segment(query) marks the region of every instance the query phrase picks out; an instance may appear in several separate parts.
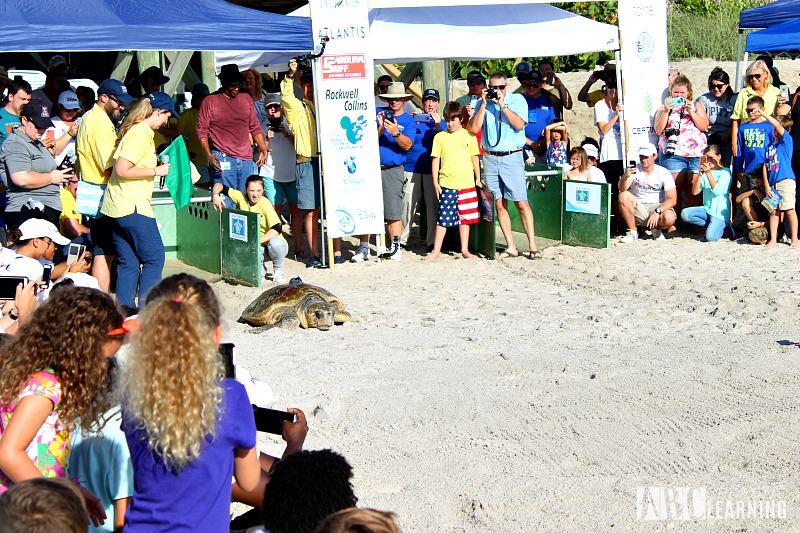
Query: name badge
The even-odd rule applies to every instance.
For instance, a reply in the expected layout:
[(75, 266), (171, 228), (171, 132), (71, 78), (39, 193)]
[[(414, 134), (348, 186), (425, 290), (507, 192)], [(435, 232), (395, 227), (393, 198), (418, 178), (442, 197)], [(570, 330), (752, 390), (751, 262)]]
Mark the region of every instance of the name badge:
[(227, 161), (220, 161), (219, 164), (222, 171), (230, 171), (231, 169), (231, 162)]

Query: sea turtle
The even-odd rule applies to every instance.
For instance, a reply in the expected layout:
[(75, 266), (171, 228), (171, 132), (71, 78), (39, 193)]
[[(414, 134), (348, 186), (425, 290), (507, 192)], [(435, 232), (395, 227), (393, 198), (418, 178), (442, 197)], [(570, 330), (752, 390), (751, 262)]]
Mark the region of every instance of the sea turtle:
[(335, 324), (340, 324), (349, 320), (352, 316), (344, 310), (344, 304), (335, 296), (323, 288), (305, 283), (297, 276), (288, 283), (273, 287), (265, 291), (245, 308), (239, 320), (254, 326), (293, 328), (299, 326), (305, 329), (312, 328), (327, 330)]

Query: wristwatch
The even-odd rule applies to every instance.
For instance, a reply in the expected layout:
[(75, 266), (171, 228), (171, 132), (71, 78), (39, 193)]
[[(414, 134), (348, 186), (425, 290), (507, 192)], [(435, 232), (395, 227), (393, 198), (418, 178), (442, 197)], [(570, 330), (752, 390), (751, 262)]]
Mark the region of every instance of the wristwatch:
[(661, 211), (660, 207), (658, 207), (655, 209), (655, 213), (658, 213), (656, 214), (661, 215), (662, 213), (662, 209)]
[(398, 132), (394, 134), (392, 134), (393, 139), (394, 138), (398, 138), (401, 134), (402, 133)]

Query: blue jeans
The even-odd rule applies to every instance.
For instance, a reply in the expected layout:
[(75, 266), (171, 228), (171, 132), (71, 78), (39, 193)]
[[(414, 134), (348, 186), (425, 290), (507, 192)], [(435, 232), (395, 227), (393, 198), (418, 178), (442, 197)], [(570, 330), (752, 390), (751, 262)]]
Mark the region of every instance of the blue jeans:
[(165, 250), (155, 218), (147, 217), (137, 213), (118, 218), (113, 218), (112, 234), (118, 257), (116, 293), (118, 302), (122, 306), (136, 307), (135, 300), (138, 286), (139, 306), (143, 308), (148, 291), (161, 280), (165, 259)]
[[(244, 160), (233, 157), (216, 150), (212, 150), (212, 154), (216, 156), (219, 161), (219, 166), (224, 170), (218, 171), (209, 164), (209, 169), (211, 176), (211, 180), (213, 184), (220, 183), (228, 187), (239, 191), (245, 194), (245, 181), (251, 175), (258, 174), (254, 160)], [(225, 207), (234, 208), (235, 206), (229, 198), (225, 197)], [(230, 165), (229, 169), (224, 168)]]
[(705, 237), (707, 241), (712, 242), (718, 241), (722, 236), (727, 225), (725, 220), (721, 218), (712, 216), (708, 214), (704, 207), (699, 206), (697, 207), (690, 207), (684, 208), (681, 212), (681, 217), (685, 222), (703, 227), (706, 227)]

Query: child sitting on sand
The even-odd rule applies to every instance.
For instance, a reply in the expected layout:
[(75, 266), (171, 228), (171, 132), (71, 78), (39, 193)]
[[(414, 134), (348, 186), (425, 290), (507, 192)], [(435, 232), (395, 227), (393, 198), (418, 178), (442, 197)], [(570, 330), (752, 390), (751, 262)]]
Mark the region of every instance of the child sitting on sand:
[(769, 213), (761, 203), (765, 197), (764, 180), (762, 176), (756, 175), (754, 182), (754, 188), (740, 194), (736, 198), (736, 202), (744, 206), (746, 201), (751, 207), (744, 211), (748, 214), (749, 220), (747, 224), (747, 228), (749, 233), (749, 238), (753, 243), (760, 244), (766, 244), (768, 237), (768, 232), (763, 221), (769, 218)]
[(245, 189), (246, 195), (239, 191), (228, 187), (220, 183), (214, 184), (212, 191), (214, 208), (221, 211), (225, 204), (219, 193), (229, 196), (239, 210), (260, 213), (260, 242), (264, 250), (264, 262), (272, 259), (274, 268), (273, 281), (277, 283), (283, 283), (286, 279), (282, 269), (285, 258), (288, 253), (288, 244), (282, 234), (282, 223), (269, 200), (264, 197), (264, 185), (262, 177), (258, 175), (250, 175), (245, 182)]
[(468, 245), (470, 229), (469, 225), (479, 222), (480, 217), (476, 187), (482, 188), (478, 155), (479, 151), (476, 138), (462, 127), (462, 106), (457, 101), (447, 102), (443, 115), (447, 126), (447, 131), (441, 132), (434, 137), (432, 151), (432, 171), (434, 188), (439, 201), (439, 211), (434, 243), (434, 250), (422, 259), (435, 259), (439, 257), (446, 232), (448, 227), (458, 226), (461, 245), (461, 253), (464, 258), (472, 258), (476, 256), (469, 252)]
[(793, 138), (788, 134), (793, 124), (791, 118), (787, 115), (781, 115), (777, 119), (770, 116), (762, 109), (758, 112), (773, 126), (775, 141), (767, 149), (767, 161), (764, 166), (765, 190), (766, 196), (772, 198), (777, 191), (781, 198), (776, 209), (771, 211), (769, 220), (770, 232), (770, 239), (766, 246), (774, 246), (777, 242), (777, 236), (780, 219), (788, 218), (791, 247), (798, 248), (798, 221), (795, 209), (795, 202), (796, 180), (791, 165), (793, 150)]

